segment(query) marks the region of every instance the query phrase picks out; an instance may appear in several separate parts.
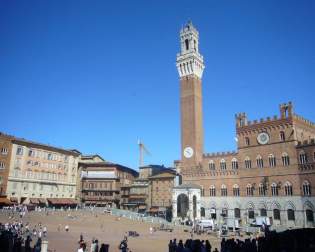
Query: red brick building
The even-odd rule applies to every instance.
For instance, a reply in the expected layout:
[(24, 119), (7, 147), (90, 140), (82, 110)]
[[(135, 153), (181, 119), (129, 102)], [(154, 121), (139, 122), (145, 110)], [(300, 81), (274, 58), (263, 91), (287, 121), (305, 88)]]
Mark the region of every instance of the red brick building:
[[(238, 219), (242, 224), (252, 222), (256, 216), (269, 216), (273, 221), (273, 225), (298, 226), (314, 226), (315, 198), (315, 124), (294, 113), (292, 103), (281, 104), (279, 108), (279, 116), (269, 117), (264, 119), (249, 121), (245, 112), (235, 115), (236, 127), (237, 150), (229, 152), (205, 153), (203, 149), (202, 98), (201, 78), (204, 67), (203, 59), (198, 50), (199, 33), (190, 22), (180, 31), (181, 51), (177, 56), (177, 66), (180, 78), (181, 94), (181, 127), (182, 159), (175, 163), (182, 176), (184, 184), (190, 185), (174, 189), (173, 200), (173, 213), (175, 217), (183, 214), (182, 211), (191, 218), (218, 218), (230, 217)], [(187, 204), (185, 208), (178, 202), (181, 194), (187, 197)]]
[(120, 207), (121, 199), (121, 188), (132, 184), (133, 180), (138, 176), (138, 172), (137, 172), (130, 168), (121, 165), (108, 162), (104, 161), (105, 162), (85, 163), (79, 163), (79, 169), (81, 172), (81, 201), (87, 205), (110, 206)]

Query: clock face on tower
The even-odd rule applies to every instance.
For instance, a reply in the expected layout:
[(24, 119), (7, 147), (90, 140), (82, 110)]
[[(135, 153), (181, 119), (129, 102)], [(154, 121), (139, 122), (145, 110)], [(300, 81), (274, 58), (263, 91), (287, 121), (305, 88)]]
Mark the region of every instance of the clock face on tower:
[(194, 152), (193, 148), (188, 146), (188, 147), (185, 148), (183, 152), (184, 156), (185, 157), (189, 159), (190, 158), (193, 156)]
[(269, 135), (265, 132), (261, 132), (263, 133), (258, 134), (257, 139), (258, 143), (263, 144), (267, 144), (269, 141)]

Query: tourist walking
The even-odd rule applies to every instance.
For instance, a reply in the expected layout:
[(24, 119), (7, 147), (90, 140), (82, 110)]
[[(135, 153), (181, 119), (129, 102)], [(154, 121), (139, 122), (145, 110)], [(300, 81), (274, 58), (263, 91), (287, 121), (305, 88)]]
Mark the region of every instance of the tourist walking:
[(119, 248), (121, 251), (122, 252), (127, 252), (128, 251), (128, 247), (126, 239), (123, 239), (120, 244), (119, 247)]

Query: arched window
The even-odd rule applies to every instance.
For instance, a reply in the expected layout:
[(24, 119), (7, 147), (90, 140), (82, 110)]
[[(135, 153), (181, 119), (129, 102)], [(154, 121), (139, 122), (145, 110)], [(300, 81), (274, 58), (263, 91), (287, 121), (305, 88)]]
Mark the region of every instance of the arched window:
[(307, 209), (306, 212), (306, 220), (309, 222), (314, 222), (314, 215), (312, 210), (311, 209)]
[(287, 212), (287, 216), (288, 220), (293, 221), (295, 220), (295, 214), (293, 209), (288, 209)]
[(263, 160), (261, 156), (259, 154), (256, 158), (257, 167), (259, 168), (263, 168)]
[(235, 208), (234, 211), (234, 217), (236, 218), (240, 218), (241, 214), (240, 213), (240, 209), (239, 208)]
[(268, 158), (269, 160), (269, 166), (271, 167), (275, 167), (276, 165), (276, 159), (274, 155), (273, 154), (269, 154)]
[(273, 216), (274, 220), (280, 220), (280, 210), (278, 209), (273, 209)]
[(226, 162), (223, 158), (222, 160), (221, 158), (220, 165), (221, 170), (226, 170)]
[(212, 219), (217, 219), (216, 216), (216, 209), (215, 208), (211, 208), (210, 211), (211, 220)]
[(232, 169), (238, 169), (238, 162), (236, 158), (233, 158), (231, 162), (232, 166)]
[(233, 196), (240, 196), (240, 192), (239, 187), (236, 183), (234, 186), (233, 184)]
[(201, 217), (205, 217), (205, 208), (203, 207), (202, 206), (200, 210), (201, 212), (200, 213)]
[(254, 209), (248, 209), (248, 218), (250, 219), (254, 219), (255, 215)]
[(246, 188), (247, 196), (253, 196), (253, 186), (250, 184), (248, 184)]
[(272, 196), (278, 196), (278, 187), (276, 183), (272, 183), (271, 188), (271, 192)]
[(261, 208), (263, 209), (260, 209), (260, 216), (266, 217), (267, 215), (267, 210), (265, 208)]
[(309, 182), (308, 181), (304, 181), (302, 187), (303, 191), (303, 195), (306, 196), (310, 196), (311, 194), (311, 186)]
[(259, 195), (262, 196), (266, 196), (266, 192), (267, 190), (266, 186), (262, 183), (260, 183), (258, 188), (259, 190)]
[(211, 170), (215, 170), (215, 164), (213, 160), (210, 160), (209, 163), (209, 169)]
[(228, 209), (227, 208), (223, 208), (221, 214), (222, 217), (228, 217)]
[(245, 137), (245, 145), (248, 146), (250, 145), (250, 139), (247, 137)]
[(187, 39), (185, 39), (185, 44), (186, 50), (189, 50), (189, 40)]
[(216, 196), (216, 190), (214, 185), (211, 185), (209, 189), (210, 196)]
[(307, 154), (303, 151), (301, 151), (299, 155), (299, 158), (300, 164), (306, 164), (308, 161)]
[(280, 131), (279, 137), (280, 135), (280, 141), (285, 141), (285, 132), (284, 131)]
[(223, 184), (221, 187), (221, 196), (227, 196), (227, 189), (226, 185)]
[(204, 194), (204, 188), (202, 186), (201, 191), (201, 195), (203, 198)]
[(249, 157), (246, 157), (245, 160), (245, 168), (251, 168), (251, 161)]
[(282, 156), (282, 160), (283, 166), (289, 166), (290, 164), (290, 159), (288, 154), (287, 153), (283, 153)]
[(291, 183), (287, 181), (284, 186), (285, 191), (285, 195), (288, 196), (292, 196), (293, 192), (292, 188), (292, 184)]

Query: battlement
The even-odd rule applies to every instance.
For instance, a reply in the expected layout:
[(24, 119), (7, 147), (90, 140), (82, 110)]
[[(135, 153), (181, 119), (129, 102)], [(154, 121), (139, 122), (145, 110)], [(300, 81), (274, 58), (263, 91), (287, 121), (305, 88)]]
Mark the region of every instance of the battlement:
[(247, 117), (246, 113), (242, 112), (235, 115), (236, 123), (236, 127), (239, 128), (248, 126), (252, 126), (258, 124), (269, 122), (273, 122), (285, 119), (292, 118), (293, 116), (293, 107), (292, 102), (287, 102), (289, 103), (284, 103), (279, 105), (280, 111), (280, 116), (279, 118), (276, 114), (272, 117), (269, 116), (265, 118), (261, 118), (258, 120), (249, 121)]
[(293, 114), (293, 117), (294, 119), (304, 123), (310, 126), (315, 127), (315, 123), (307, 119), (306, 119), (303, 117), (296, 114)]
[(247, 121), (247, 126), (249, 126), (253, 125), (267, 122), (278, 121), (279, 119), (277, 115), (272, 116), (274, 117), (269, 117), (269, 116), (265, 118), (260, 118), (259, 120)]
[(218, 152), (206, 153), (202, 156), (207, 157), (220, 157), (224, 156), (237, 155), (237, 152), (235, 151), (224, 151), (222, 152)]
[(315, 139), (313, 138), (310, 139), (302, 141), (298, 141), (297, 146), (298, 147), (302, 147), (311, 145), (315, 145)]

